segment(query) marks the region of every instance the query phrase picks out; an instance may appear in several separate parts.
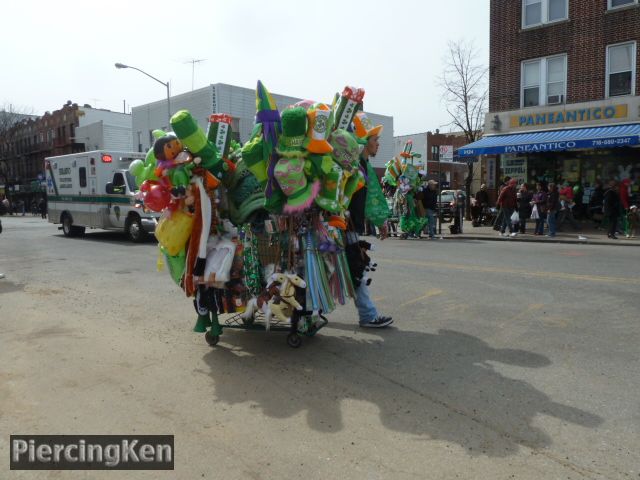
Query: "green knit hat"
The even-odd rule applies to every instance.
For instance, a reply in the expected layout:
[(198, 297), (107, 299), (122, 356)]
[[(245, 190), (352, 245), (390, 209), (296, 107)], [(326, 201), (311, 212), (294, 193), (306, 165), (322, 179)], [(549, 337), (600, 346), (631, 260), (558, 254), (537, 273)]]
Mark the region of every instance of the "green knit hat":
[(279, 138), (278, 147), (279, 151), (286, 151), (301, 150), (306, 139), (307, 128), (308, 126), (306, 110), (302, 107), (292, 107), (284, 110), (281, 115), (282, 121), (282, 133)]

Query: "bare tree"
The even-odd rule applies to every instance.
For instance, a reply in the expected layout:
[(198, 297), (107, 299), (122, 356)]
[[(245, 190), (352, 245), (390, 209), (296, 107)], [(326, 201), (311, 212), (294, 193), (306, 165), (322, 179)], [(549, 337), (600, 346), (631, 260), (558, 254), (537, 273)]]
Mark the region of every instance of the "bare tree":
[[(452, 120), (448, 125), (463, 132), (467, 143), (471, 143), (481, 138), (485, 114), (487, 110), (487, 76), (488, 68), (478, 58), (478, 51), (469, 43), (463, 40), (455, 42), (448, 42), (448, 53), (444, 60), (444, 70), (439, 80), (443, 93), (443, 99), (446, 104), (446, 109)], [(470, 190), (473, 179), (473, 162), (467, 162), (468, 170), (465, 180), (466, 192), (466, 210), (468, 219), (470, 214)]]

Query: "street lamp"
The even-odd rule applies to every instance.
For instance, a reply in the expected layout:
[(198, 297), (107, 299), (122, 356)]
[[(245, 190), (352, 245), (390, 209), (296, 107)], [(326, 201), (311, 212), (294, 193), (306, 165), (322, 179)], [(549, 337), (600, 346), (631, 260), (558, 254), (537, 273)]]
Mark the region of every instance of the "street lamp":
[(115, 67), (119, 69), (130, 68), (136, 70), (145, 75), (156, 81), (166, 87), (167, 91), (167, 103), (168, 121), (167, 128), (171, 127), (170, 126), (171, 111), (170, 102), (170, 93), (169, 82), (163, 82), (157, 78), (149, 74), (138, 68), (120, 63), (115, 63)]

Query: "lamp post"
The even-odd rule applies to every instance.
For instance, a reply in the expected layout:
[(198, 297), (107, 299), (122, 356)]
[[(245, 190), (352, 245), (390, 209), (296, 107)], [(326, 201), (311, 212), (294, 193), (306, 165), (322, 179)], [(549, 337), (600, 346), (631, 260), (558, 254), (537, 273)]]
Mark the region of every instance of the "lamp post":
[(432, 160), (438, 161), (438, 234), (441, 235), (442, 233), (442, 216), (441, 193), (442, 192), (441, 185), (441, 174), (440, 151), (440, 145), (432, 145)]
[(115, 67), (119, 69), (129, 68), (136, 70), (152, 79), (166, 87), (167, 93), (167, 105), (168, 121), (167, 128), (171, 127), (170, 126), (171, 111), (170, 102), (170, 91), (169, 82), (163, 82), (157, 78), (138, 68), (120, 63), (115, 63)]

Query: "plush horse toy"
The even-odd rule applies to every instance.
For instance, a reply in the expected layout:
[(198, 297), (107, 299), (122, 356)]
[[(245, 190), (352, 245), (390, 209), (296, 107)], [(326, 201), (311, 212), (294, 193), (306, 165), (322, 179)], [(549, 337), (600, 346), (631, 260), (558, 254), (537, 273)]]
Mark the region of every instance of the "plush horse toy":
[[(246, 307), (245, 311), (240, 317), (245, 321), (249, 321), (253, 320), (257, 311), (262, 311), (266, 318), (271, 318), (271, 313), (268, 304), (272, 297), (279, 294), (281, 284), (278, 280), (279, 277), (272, 275), (269, 280), (265, 289), (256, 297), (249, 300)], [(269, 327), (267, 322), (266, 328), (268, 331)]]
[(272, 277), (277, 276), (276, 281), (280, 283), (279, 292), (270, 299), (268, 303), (268, 311), (265, 322), (267, 331), (272, 317), (286, 323), (291, 323), (291, 319), (294, 309), (300, 311), (304, 309), (298, 302), (295, 297), (295, 287), (306, 288), (306, 284), (304, 280), (295, 274), (289, 274), (275, 273)]

